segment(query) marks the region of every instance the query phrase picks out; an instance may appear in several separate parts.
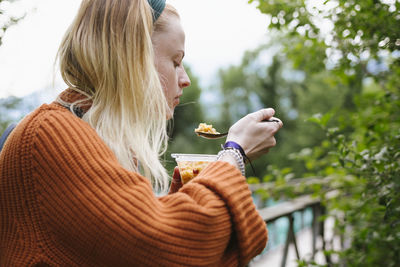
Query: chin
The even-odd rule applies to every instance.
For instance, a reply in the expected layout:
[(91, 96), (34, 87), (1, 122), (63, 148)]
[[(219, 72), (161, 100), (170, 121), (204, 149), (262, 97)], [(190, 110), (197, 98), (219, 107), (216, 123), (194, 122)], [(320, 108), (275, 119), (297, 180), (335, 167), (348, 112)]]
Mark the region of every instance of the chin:
[(167, 113), (166, 119), (169, 120), (173, 118), (174, 113), (174, 109), (169, 109)]

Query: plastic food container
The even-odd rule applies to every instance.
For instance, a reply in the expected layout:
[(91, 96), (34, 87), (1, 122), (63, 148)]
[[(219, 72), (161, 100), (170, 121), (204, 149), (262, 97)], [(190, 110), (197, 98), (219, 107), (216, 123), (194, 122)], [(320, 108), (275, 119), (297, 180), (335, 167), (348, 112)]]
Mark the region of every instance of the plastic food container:
[(200, 154), (182, 154), (176, 153), (171, 155), (171, 157), (175, 158), (178, 166), (182, 182), (184, 184), (188, 182), (195, 177), (211, 162), (216, 161), (218, 155)]

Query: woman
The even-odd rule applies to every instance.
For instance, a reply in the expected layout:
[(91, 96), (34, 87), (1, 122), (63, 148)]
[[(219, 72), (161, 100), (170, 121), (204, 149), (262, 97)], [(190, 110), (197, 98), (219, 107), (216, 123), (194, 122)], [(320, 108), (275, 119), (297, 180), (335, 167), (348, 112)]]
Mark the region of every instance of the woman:
[[(283, 123), (262, 123), (274, 115), (273, 109), (264, 109), (246, 116), (231, 127), (227, 139), (230, 143), (219, 154), (218, 161), (211, 164), (189, 183), (183, 186), (173, 183), (168, 195), (156, 197), (152, 190), (166, 191), (170, 180), (159, 159), (167, 146), (166, 119), (171, 118), (184, 88), (191, 84), (182, 65), (184, 53), (184, 34), (175, 10), (160, 0), (83, 0), (77, 16), (66, 34), (59, 51), (59, 57), (62, 75), (69, 88), (53, 103), (41, 106), (21, 121), (9, 137), (0, 156), (0, 266), (243, 266), (264, 249), (267, 239), (266, 225), (255, 209), (245, 177), (240, 172), (245, 154), (251, 159), (268, 151), (275, 143), (274, 135)], [(179, 174), (175, 172), (174, 181), (179, 179)]]

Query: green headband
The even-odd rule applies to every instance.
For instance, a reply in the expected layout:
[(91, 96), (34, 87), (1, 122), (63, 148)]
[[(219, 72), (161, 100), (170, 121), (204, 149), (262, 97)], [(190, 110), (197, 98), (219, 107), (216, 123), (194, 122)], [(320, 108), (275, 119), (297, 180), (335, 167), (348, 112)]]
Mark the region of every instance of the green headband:
[(155, 22), (159, 17), (163, 11), (165, 7), (165, 0), (148, 0), (148, 2), (152, 8), (153, 10), (153, 22)]

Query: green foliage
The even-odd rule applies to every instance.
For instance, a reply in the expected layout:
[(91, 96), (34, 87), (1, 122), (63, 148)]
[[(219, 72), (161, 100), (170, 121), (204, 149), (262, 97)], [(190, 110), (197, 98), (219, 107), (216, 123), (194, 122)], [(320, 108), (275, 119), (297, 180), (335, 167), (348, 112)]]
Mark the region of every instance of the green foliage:
[[(359, 96), (357, 103), (357, 110), (341, 122), (338, 129), (326, 129), (330, 144), (329, 150), (330, 154), (325, 166), (334, 165), (337, 172), (352, 177), (344, 180), (344, 176), (339, 176), (332, 181), (332, 185), (341, 189), (341, 197), (333, 200), (328, 203), (331, 210), (341, 211), (342, 216), (337, 218), (337, 227), (352, 240), (351, 247), (339, 253), (349, 266), (395, 266), (400, 260), (400, 202), (400, 154), (397, 150), (400, 146), (400, 117), (400, 95), (398, 89), (389, 87), (378, 92), (367, 92)], [(341, 134), (350, 126), (354, 127), (354, 131), (346, 135)], [(324, 168), (319, 170), (324, 175)], [(399, 80), (398, 76), (393, 79)], [(350, 227), (351, 231), (347, 231)]]
[(291, 62), (284, 53), (276, 52), (270, 63), (264, 63), (263, 58), (267, 54), (271, 54), (276, 46), (274, 42), (267, 45), (262, 45), (254, 51), (246, 52), (242, 59), (241, 64), (223, 69), (219, 72), (221, 102), (221, 128), (226, 129), (239, 118), (262, 107), (271, 107), (275, 109), (277, 115), (284, 123), (284, 130), (277, 133), (276, 137), (278, 144), (277, 148), (272, 148), (270, 153), (254, 161), (255, 174), (250, 168), (246, 169), (249, 174), (262, 176), (266, 173), (268, 165), (275, 165), (281, 168), (291, 166), (295, 176), (300, 177), (304, 175), (305, 167), (287, 156), (306, 147), (315, 146), (323, 140), (323, 131), (306, 120), (316, 112), (323, 113), (328, 112), (333, 109), (339, 109), (343, 104), (348, 88), (340, 79), (333, 76), (327, 70), (314, 75), (305, 75), (301, 72), (294, 70)]
[(0, 17), (2, 18), (0, 24), (0, 46), (2, 43), (2, 39), (7, 29), (11, 26), (15, 24), (24, 17), (17, 17), (9, 16), (4, 8), (2, 8), (2, 7), (15, 1), (16, 0), (0, 0)]
[[(21, 103), (22, 99), (15, 97), (10, 97), (5, 99), (0, 99), (0, 136), (11, 122), (15, 122), (16, 117), (10, 116), (10, 114), (16, 111)], [(0, 19), (1, 17), (0, 26), (0, 46), (2, 43), (2, 39), (4, 35), (8, 28), (17, 23), (17, 22), (24, 17), (18, 17), (18, 18), (8, 15), (4, 7), (9, 4), (16, 0), (0, 0)], [(19, 119), (21, 118), (16, 118)]]
[[(329, 47), (337, 49), (341, 52), (344, 65), (348, 65), (352, 56), (360, 59), (364, 56), (363, 52), (368, 51), (372, 57), (379, 57), (379, 53), (383, 48), (391, 51), (398, 50), (400, 45), (398, 41), (400, 34), (399, 22), (400, 18), (398, 14), (400, 7), (400, 1), (388, 1), (368, 0), (364, 1), (346, 0), (333, 0), (317, 1), (295, 0), (276, 0), (272, 1), (254, 0), (250, 0), (249, 3), (256, 2), (261, 12), (267, 14), (271, 17), (271, 23), (267, 26), (271, 29), (287, 32), (291, 36), (301, 36), (312, 42), (323, 42)], [(329, 29), (329, 34), (324, 32), (324, 27)], [(298, 56), (308, 56), (306, 52)], [(318, 49), (325, 45), (317, 45)]]
[(4, 99), (0, 99), (0, 136), (11, 123), (16, 122), (20, 119), (20, 116), (17, 117), (13, 116), (12, 117), (13, 113), (18, 113), (17, 111), (19, 110), (22, 100), (21, 98), (13, 97), (9, 97)]
[[(292, 108), (297, 111), (304, 123), (294, 126), (299, 138), (291, 137), (302, 146), (291, 145), (292, 151), (286, 166), (290, 166), (290, 172), (278, 164), (268, 167), (268, 173), (259, 181), (273, 181), (276, 185), (276, 192), (260, 192), (263, 196), (276, 198), (289, 197), (312, 190), (316, 196), (324, 197), (326, 191), (335, 187), (340, 193), (340, 197), (326, 202), (330, 214), (336, 217), (336, 230), (351, 244), (340, 251), (325, 251), (326, 255), (337, 254), (341, 260), (336, 264), (347, 266), (397, 266), (400, 261), (400, 145), (400, 32), (399, 21), (400, 1), (357, 1), (329, 0), (323, 1), (283, 0), (265, 1), (256, 0), (248, 2), (257, 2), (260, 11), (270, 16), (271, 22), (268, 27), (285, 37), (280, 39), (285, 58), (292, 63), (291, 67), (304, 72), (304, 80), (297, 84)], [(313, 186), (292, 187), (288, 178), (299, 174), (303, 177), (328, 177), (328, 186), (321, 186), (320, 182)], [(299, 266), (320, 266), (314, 262), (299, 261)]]

